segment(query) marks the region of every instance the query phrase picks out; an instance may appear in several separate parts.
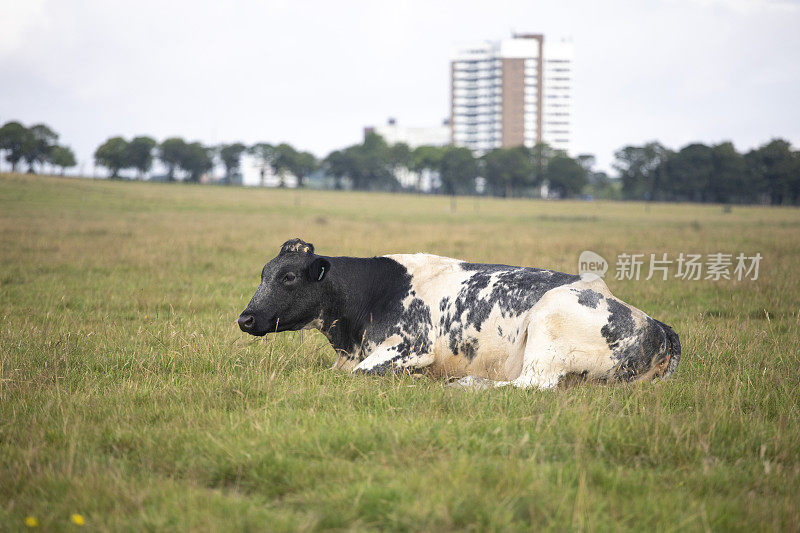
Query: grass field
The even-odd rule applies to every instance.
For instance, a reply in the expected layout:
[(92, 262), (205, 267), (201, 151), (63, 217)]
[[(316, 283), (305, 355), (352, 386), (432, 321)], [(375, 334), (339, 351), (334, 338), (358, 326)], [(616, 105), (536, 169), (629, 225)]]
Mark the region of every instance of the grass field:
[[(74, 530), (70, 515), (80, 513), (90, 530), (186, 529), (195, 531), (356, 529), (429, 530), (798, 530), (800, 526), (800, 275), (800, 210), (686, 205), (460, 199), (454, 213), (449, 199), (438, 197), (132, 183), (3, 175), (0, 179), (0, 529), (25, 529), (25, 517), (35, 517), (41, 529)], [(684, 355), (675, 378), (657, 383), (610, 386), (586, 385), (548, 391), (501, 389), (466, 392), (426, 378), (353, 376), (331, 370), (333, 351), (319, 332), (284, 333), (255, 340), (241, 333), (234, 322), (257, 286), (261, 267), (287, 238), (297, 236), (314, 243), (319, 254), (360, 256), (422, 251), (477, 261), (530, 265), (575, 273), (579, 253), (589, 248), (613, 261), (617, 253), (741, 252), (764, 255), (758, 281), (618, 281), (606, 276), (614, 294), (671, 326), (681, 335)]]

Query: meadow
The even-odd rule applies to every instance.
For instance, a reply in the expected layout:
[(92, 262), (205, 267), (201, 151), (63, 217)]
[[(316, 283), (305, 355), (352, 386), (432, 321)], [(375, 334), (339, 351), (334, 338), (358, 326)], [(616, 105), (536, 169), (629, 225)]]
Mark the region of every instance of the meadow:
[[(448, 197), (320, 191), (268, 190), (5, 175), (0, 176), (0, 530), (22, 530), (30, 517), (44, 530), (75, 530), (70, 515), (80, 514), (89, 530), (295, 531), (314, 530), (585, 530), (590, 531), (795, 530), (800, 528), (800, 278), (800, 210), (787, 208), (459, 198), (455, 212)], [(619, 253), (762, 253), (758, 280), (698, 280), (667, 279), (605, 280), (615, 295), (673, 327), (681, 337), (684, 355), (673, 379), (609, 386), (586, 384), (552, 390), (460, 390), (430, 378), (400, 375), (381, 378), (349, 375), (330, 369), (335, 355), (320, 332), (305, 331), (254, 338), (242, 334), (234, 322), (257, 286), (261, 267), (292, 236), (312, 242), (320, 254), (365, 256), (422, 251), (475, 261), (535, 266), (574, 273), (581, 250), (593, 250), (612, 262)]]

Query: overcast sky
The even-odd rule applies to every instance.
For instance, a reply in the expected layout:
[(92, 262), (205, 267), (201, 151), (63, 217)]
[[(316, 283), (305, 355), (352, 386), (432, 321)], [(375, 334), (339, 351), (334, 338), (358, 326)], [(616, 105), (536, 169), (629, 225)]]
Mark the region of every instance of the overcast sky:
[(449, 56), (454, 42), (507, 38), (512, 31), (545, 33), (546, 38), (571, 37), (575, 47), (573, 153), (596, 153), (601, 168), (609, 169), (616, 148), (657, 138), (673, 149), (694, 141), (713, 143), (731, 139), (741, 151), (780, 136), (800, 147), (800, 2), (784, 0), (540, 1), (263, 1), (259, 2), (178, 0), (97, 1), (75, 0), (0, 0), (0, 124), (12, 119), (50, 124), (75, 151), (88, 174), (94, 149), (109, 136), (147, 134), (160, 140), (175, 135), (204, 142), (287, 142), (323, 157), (331, 150), (360, 141), (364, 126), (384, 123), (389, 116), (408, 126), (436, 125), (449, 114)]

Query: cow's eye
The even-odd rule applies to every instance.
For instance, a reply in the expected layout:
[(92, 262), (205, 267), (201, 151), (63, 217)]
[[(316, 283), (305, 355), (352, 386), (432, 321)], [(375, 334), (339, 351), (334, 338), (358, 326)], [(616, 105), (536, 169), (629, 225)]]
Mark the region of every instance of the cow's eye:
[(282, 278), (283, 283), (289, 283), (293, 282), (296, 278), (295, 274), (291, 272), (289, 272), (284, 275), (283, 280)]

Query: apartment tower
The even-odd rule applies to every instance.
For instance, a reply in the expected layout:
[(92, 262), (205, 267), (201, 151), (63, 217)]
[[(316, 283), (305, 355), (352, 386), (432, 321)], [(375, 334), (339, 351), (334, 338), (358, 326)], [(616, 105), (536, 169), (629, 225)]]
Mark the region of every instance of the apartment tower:
[(496, 42), (486, 41), (457, 47), (451, 62), (451, 139), (454, 145), (467, 147), (480, 154), (496, 148), (505, 148), (523, 145), (531, 147), (542, 141), (559, 150), (569, 151), (571, 138), (572, 63), (573, 45), (568, 41), (549, 42), (540, 34), (516, 34), (511, 38)]

